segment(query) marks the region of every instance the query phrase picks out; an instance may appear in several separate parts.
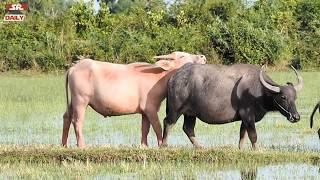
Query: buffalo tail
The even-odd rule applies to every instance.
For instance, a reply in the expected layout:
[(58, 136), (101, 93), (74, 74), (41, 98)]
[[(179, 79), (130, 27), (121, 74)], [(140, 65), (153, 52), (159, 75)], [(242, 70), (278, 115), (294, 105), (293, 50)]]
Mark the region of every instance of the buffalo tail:
[(68, 84), (69, 70), (68, 70), (66, 74), (65, 84), (66, 96), (66, 100), (67, 110), (69, 108), (69, 104), (68, 91)]

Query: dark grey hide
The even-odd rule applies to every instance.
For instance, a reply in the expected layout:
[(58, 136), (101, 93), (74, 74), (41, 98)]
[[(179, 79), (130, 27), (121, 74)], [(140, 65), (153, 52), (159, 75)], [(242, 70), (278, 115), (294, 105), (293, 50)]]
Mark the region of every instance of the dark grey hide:
[(274, 111), (278, 111), (292, 123), (299, 121), (300, 116), (296, 109), (295, 102), (296, 98), (296, 91), (302, 90), (303, 82), (302, 78), (294, 68), (298, 81), (297, 86), (290, 83), (284, 86), (281, 86), (271, 80), (259, 67), (246, 64), (238, 64), (230, 66), (208, 65), (184, 65), (176, 74), (172, 76), (168, 83), (168, 90), (166, 116), (164, 123), (163, 142), (166, 146), (168, 134), (171, 128), (183, 113), (184, 119), (183, 129), (195, 147), (201, 147), (195, 137), (194, 129), (196, 121), (196, 117), (209, 124), (223, 124), (241, 120), (239, 147), (241, 149), (244, 142), (244, 137), (248, 134), (253, 148), (256, 148), (257, 137), (255, 123), (261, 120), (267, 112)]
[[(314, 108), (312, 113), (310, 117), (310, 128), (314, 127), (313, 126), (313, 118), (315, 113), (318, 108), (320, 114), (320, 102), (318, 102)], [(320, 127), (318, 130), (318, 135), (320, 140)]]
[(313, 126), (313, 118), (315, 113), (318, 108), (319, 110), (319, 114), (320, 112), (320, 102), (318, 102), (314, 108), (312, 113), (310, 117), (310, 128), (314, 127)]

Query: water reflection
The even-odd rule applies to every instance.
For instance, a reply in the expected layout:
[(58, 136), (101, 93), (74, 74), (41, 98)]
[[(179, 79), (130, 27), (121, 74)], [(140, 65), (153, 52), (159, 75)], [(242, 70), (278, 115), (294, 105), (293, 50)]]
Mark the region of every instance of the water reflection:
[[(212, 178), (220, 177), (218, 178), (220, 179), (240, 179), (244, 180), (267, 179), (319, 179), (320, 177), (320, 170), (318, 166), (316, 166), (308, 164), (300, 164), (288, 163), (290, 164), (271, 165), (255, 167), (253, 167), (242, 169), (241, 168), (237, 170), (227, 170), (211, 172)], [(237, 176), (237, 175), (237, 174), (241, 176)]]
[[(314, 165), (308, 164), (297, 164), (293, 163), (270, 165), (254, 165), (250, 164), (234, 165), (215, 165), (211, 166), (206, 163), (202, 164), (183, 165), (172, 165), (162, 164), (160, 169), (158, 168), (160, 174), (154, 174), (153, 179), (219, 179), (223, 180), (230, 179), (252, 180), (261, 179), (320, 179), (320, 171), (319, 167)], [(138, 175), (138, 177), (144, 177), (139, 175)]]
[(256, 180), (257, 176), (257, 169), (259, 168), (255, 167), (253, 168), (244, 169), (240, 170), (241, 178), (241, 180)]

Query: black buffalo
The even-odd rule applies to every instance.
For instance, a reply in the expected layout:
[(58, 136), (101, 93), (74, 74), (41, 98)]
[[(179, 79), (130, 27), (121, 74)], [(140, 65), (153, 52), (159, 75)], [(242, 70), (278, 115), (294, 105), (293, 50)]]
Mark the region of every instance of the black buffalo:
[(295, 102), (296, 98), (296, 91), (302, 90), (303, 84), (303, 79), (296, 70), (292, 67), (297, 77), (298, 82), (297, 86), (290, 83), (284, 86), (279, 85), (273, 81), (257, 66), (245, 64), (238, 64), (230, 66), (208, 65), (190, 65), (183, 66), (168, 82), (168, 91), (166, 117), (164, 120), (163, 145), (166, 146), (168, 134), (170, 129), (183, 113), (184, 119), (183, 129), (192, 143), (196, 147), (201, 147), (195, 137), (194, 129), (196, 121), (196, 117), (205, 122), (211, 124), (223, 124), (241, 120), (239, 147), (241, 149), (243, 145), (245, 136), (247, 133), (252, 144), (253, 149), (256, 149), (257, 134), (256, 133), (255, 123), (261, 120), (267, 112), (274, 111), (278, 111), (292, 123), (299, 121), (300, 116), (296, 109)]

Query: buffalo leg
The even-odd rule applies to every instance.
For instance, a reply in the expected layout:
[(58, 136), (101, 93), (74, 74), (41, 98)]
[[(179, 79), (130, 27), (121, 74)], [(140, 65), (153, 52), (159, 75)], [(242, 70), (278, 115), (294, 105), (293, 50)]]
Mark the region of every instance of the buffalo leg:
[(77, 142), (77, 146), (80, 148), (84, 148), (85, 146), (82, 130), (84, 118), (85, 112), (85, 106), (79, 106), (75, 108), (73, 112), (73, 124), (76, 136)]
[(245, 126), (244, 122), (241, 123), (240, 132), (239, 147), (239, 149), (242, 149), (245, 141), (245, 139), (248, 133), (247, 132), (246, 126)]
[(162, 144), (162, 131), (161, 124), (160, 124), (158, 116), (156, 111), (154, 112), (152, 112), (146, 113), (146, 115), (154, 130), (157, 137), (158, 145), (159, 146), (163, 145)]
[(142, 134), (141, 141), (141, 145), (142, 147), (146, 147), (148, 146), (148, 142), (147, 138), (150, 128), (150, 123), (147, 117), (145, 116), (147, 115), (142, 114), (142, 119), (141, 134)]
[(252, 148), (255, 150), (257, 150), (258, 146), (257, 148), (257, 135), (256, 131), (255, 124), (254, 122), (250, 122), (249, 124), (248, 122), (247, 130), (249, 138), (252, 144)]
[(63, 118), (64, 122), (63, 120), (63, 125), (62, 140), (62, 146), (67, 147), (68, 145), (68, 141), (69, 131), (72, 119), (72, 118), (71, 114), (72, 115), (70, 111), (71, 107), (69, 106), (66, 112), (64, 113)]
[(202, 147), (198, 142), (195, 137), (194, 129), (196, 121), (196, 117), (194, 116), (190, 116), (184, 115), (184, 120), (183, 129), (186, 134), (193, 145), (197, 148), (202, 148)]
[[(245, 128), (248, 134), (248, 136), (251, 142), (253, 150), (257, 150), (257, 135), (255, 125), (255, 114), (252, 112), (245, 110), (240, 110), (239, 112), (242, 120), (242, 122), (240, 130), (240, 142), (241, 140), (241, 129)], [(249, 108), (252, 109), (254, 109), (254, 107)]]
[(174, 126), (180, 115), (177, 115), (177, 113), (167, 113), (167, 115), (163, 121), (164, 128), (163, 133), (163, 142), (162, 146), (167, 146), (167, 141), (169, 133), (173, 126)]

